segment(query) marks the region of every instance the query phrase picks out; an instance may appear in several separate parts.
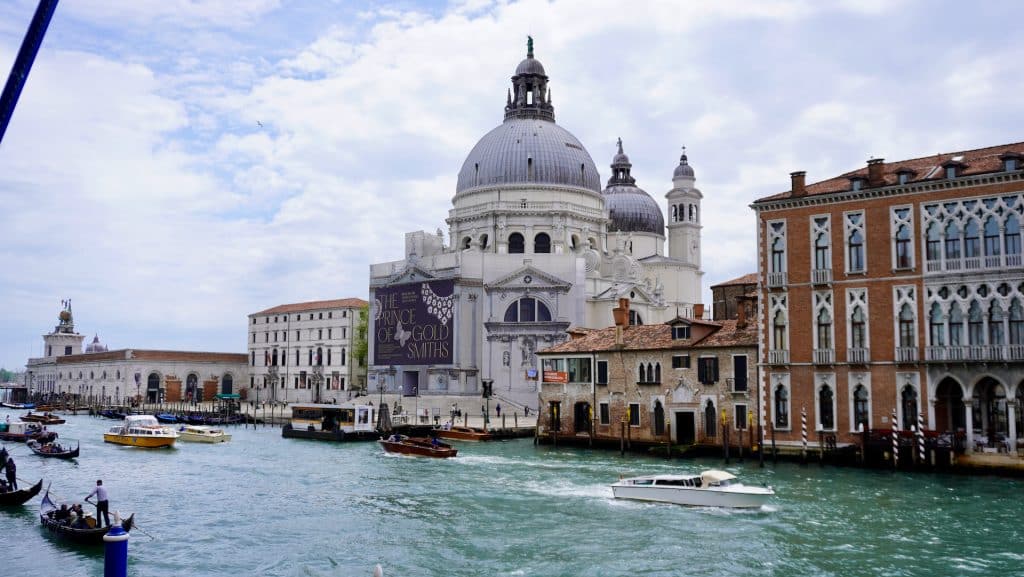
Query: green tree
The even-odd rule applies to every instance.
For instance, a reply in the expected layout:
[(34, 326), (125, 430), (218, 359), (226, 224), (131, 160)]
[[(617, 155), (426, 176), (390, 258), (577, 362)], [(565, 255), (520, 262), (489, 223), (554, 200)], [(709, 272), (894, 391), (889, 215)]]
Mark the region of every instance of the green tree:
[(365, 306), (360, 309), (357, 323), (355, 327), (353, 343), (353, 348), (352, 355), (358, 362), (360, 366), (366, 366), (368, 351), (368, 306)]
[(4, 368), (0, 368), (0, 382), (10, 382), (15, 380), (15, 372), (9, 371)]

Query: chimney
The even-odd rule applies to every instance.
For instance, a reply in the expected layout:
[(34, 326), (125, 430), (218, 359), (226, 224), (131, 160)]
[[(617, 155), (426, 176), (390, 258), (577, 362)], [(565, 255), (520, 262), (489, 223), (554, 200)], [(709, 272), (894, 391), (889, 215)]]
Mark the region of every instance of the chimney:
[(883, 174), (884, 166), (884, 159), (871, 159), (867, 161), (868, 171), (868, 187), (878, 187), (884, 185), (884, 178)]
[(805, 171), (790, 172), (791, 180), (791, 195), (794, 197), (801, 197), (806, 195), (805, 176), (806, 175)]
[(744, 297), (737, 297), (737, 322), (736, 327), (739, 329), (745, 329), (747, 325), (746, 312), (746, 303)]
[(703, 319), (704, 313), (704, 303), (698, 303), (693, 305), (693, 317), (696, 319)]
[(623, 330), (628, 326), (629, 320), (629, 298), (620, 298), (618, 307), (612, 309), (615, 326), (615, 339), (616, 345), (623, 345)]

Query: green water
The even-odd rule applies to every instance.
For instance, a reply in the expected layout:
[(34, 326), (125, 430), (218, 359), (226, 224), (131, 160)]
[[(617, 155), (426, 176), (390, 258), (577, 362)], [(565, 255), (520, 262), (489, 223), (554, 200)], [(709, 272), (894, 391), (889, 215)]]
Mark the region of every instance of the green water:
[[(460, 456), (448, 461), (383, 455), (375, 443), (330, 444), (281, 438), (278, 428), (232, 428), (233, 441), (221, 445), (180, 444), (172, 450), (143, 450), (103, 444), (102, 432), (114, 422), (80, 415), (57, 427), (63, 438), (81, 439), (82, 455), (75, 463), (38, 458), (20, 444), (7, 444), (18, 461), (19, 478), (52, 481), (54, 493), (81, 499), (101, 477), (110, 491), (111, 509), (135, 513), (140, 530), (131, 532), (129, 576), (369, 576), (378, 562), (389, 576), (746, 576), (951, 575), (1024, 576), (1024, 482), (1015, 479), (903, 474), (782, 464), (761, 468), (751, 461), (726, 467), (747, 483), (770, 483), (779, 494), (768, 509), (755, 511), (732, 511), (615, 501), (608, 487), (621, 474), (645, 474), (723, 466), (720, 460), (672, 461), (607, 452), (533, 446), (530, 440), (459, 445)], [(35, 499), (22, 508), (0, 510), (0, 576), (103, 575), (103, 548), (85, 549), (57, 541), (40, 529)]]

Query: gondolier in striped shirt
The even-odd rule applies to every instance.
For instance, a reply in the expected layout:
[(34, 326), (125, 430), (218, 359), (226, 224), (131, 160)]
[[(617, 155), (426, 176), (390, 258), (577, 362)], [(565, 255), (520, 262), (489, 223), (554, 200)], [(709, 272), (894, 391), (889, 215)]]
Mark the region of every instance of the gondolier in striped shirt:
[(88, 502), (91, 497), (96, 496), (97, 500), (95, 504), (97, 509), (96, 518), (98, 526), (103, 526), (103, 521), (108, 527), (110, 526), (108, 493), (101, 480), (96, 480), (96, 486), (93, 490), (84, 500)]

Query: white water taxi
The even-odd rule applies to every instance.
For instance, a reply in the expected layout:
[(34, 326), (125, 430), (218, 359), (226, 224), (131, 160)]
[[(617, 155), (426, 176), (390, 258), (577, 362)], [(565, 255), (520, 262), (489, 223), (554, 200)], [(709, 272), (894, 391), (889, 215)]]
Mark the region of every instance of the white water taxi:
[(215, 443), (231, 441), (231, 434), (227, 433), (222, 429), (208, 426), (196, 425), (183, 425), (178, 430), (179, 438), (183, 441), (209, 443)]
[(707, 470), (698, 475), (655, 475), (622, 479), (611, 486), (615, 498), (663, 502), (695, 506), (743, 508), (757, 508), (762, 506), (775, 494), (771, 487), (748, 486), (738, 482), (734, 475), (721, 470)]
[(114, 426), (104, 434), (104, 441), (109, 443), (150, 448), (172, 446), (178, 437), (177, 432), (172, 428), (161, 425), (153, 415), (127, 415), (121, 425)]

